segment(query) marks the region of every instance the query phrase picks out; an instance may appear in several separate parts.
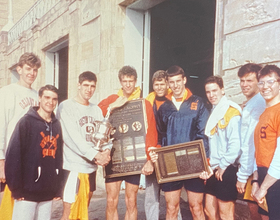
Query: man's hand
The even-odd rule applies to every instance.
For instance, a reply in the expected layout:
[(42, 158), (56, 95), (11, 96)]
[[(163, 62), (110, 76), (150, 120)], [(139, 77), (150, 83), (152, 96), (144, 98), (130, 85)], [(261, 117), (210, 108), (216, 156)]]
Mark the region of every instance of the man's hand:
[(53, 200), (56, 201), (60, 200), (62, 198), (60, 197), (54, 197)]
[(109, 105), (109, 106), (111, 110), (111, 111), (118, 107), (122, 106), (128, 101), (127, 97), (121, 96), (117, 98), (114, 102)]
[(263, 187), (259, 187), (259, 189), (254, 193), (253, 197), (256, 202), (260, 204), (264, 202), (264, 199), (267, 193), (267, 190), (262, 188)]
[(153, 162), (150, 160), (148, 160), (143, 167), (141, 171), (143, 173), (141, 174), (147, 175), (151, 175), (153, 173), (154, 169)]
[(104, 167), (105, 166), (110, 162), (111, 158), (110, 154), (110, 150), (108, 149), (104, 150), (106, 151), (98, 152), (96, 155), (94, 159), (95, 159), (95, 162), (96, 164)]
[(206, 181), (208, 179), (213, 175), (213, 170), (209, 167), (210, 172), (208, 173), (207, 171), (203, 171), (200, 175), (200, 177), (199, 175), (200, 179), (202, 179)]
[(219, 167), (217, 167), (217, 171), (215, 172), (215, 176), (217, 179), (218, 180), (223, 181), (222, 177), (225, 171), (226, 170), (224, 170)]
[(152, 162), (155, 163), (158, 158), (158, 154), (152, 150), (157, 149), (156, 147), (149, 147), (148, 150), (148, 152)]
[(5, 160), (3, 159), (1, 160), (0, 161), (0, 184), (1, 182), (5, 183), (6, 182), (5, 171)]
[(269, 174), (266, 174), (265, 178), (264, 179), (264, 180), (259, 188), (253, 195), (254, 200), (260, 204), (264, 202), (264, 199), (267, 193), (267, 191), (278, 179), (274, 177)]
[(238, 181), (237, 180), (236, 187), (238, 192), (240, 193), (244, 193), (245, 191), (245, 189), (246, 183), (245, 183)]
[(254, 200), (254, 196), (259, 189), (259, 185), (258, 182), (254, 182), (252, 185), (251, 194), (251, 196)]

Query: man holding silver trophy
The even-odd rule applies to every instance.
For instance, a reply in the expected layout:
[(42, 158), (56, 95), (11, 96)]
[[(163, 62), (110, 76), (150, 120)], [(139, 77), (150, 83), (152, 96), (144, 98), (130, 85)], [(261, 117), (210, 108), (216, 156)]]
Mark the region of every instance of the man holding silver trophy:
[(98, 127), (102, 126), (103, 117), (102, 112), (98, 106), (89, 101), (95, 91), (97, 79), (94, 73), (87, 71), (79, 75), (78, 92), (77, 97), (66, 100), (59, 105), (57, 116), (61, 123), (64, 141), (63, 152), (63, 165), (65, 185), (63, 196), (63, 215), (61, 219), (65, 220), (72, 219), (88, 219), (88, 205), (92, 195), (96, 187), (96, 175), (97, 165), (106, 166), (111, 159), (110, 152), (112, 146), (111, 141), (106, 139), (106, 137), (99, 137), (100, 142), (96, 136), (93, 141), (93, 137)]

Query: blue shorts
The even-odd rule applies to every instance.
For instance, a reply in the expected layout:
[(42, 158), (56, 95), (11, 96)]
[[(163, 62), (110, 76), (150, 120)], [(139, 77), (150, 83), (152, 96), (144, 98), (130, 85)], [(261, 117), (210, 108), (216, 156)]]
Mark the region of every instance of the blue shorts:
[(236, 173), (237, 173), (238, 168), (233, 166), (234, 165), (229, 165), (231, 166), (228, 166), (224, 173), (222, 177), (223, 181), (220, 181), (216, 179), (215, 174), (216, 170), (214, 170), (214, 174), (207, 180), (205, 189), (206, 193), (214, 196), (218, 199), (219, 199), (223, 201), (235, 201), (237, 198), (238, 192), (236, 187), (237, 177)]
[(142, 174), (138, 174), (134, 175), (124, 176), (119, 177), (107, 178), (105, 179), (105, 183), (115, 182), (119, 181), (123, 181), (123, 180), (128, 183), (135, 185), (139, 185), (140, 181), (140, 175)]
[[(260, 207), (259, 209), (259, 213), (264, 215), (268, 215), (269, 216), (269, 220), (278, 220), (280, 217), (280, 180), (277, 180), (267, 191), (266, 199), (267, 201), (268, 209), (268, 213), (262, 209)], [(268, 168), (264, 167), (258, 167), (258, 181), (259, 185), (261, 185), (267, 173)]]
[(180, 189), (184, 186), (185, 189), (189, 191), (200, 193), (204, 193), (205, 191), (205, 187), (204, 182), (202, 179), (198, 178), (193, 178), (195, 179), (190, 179), (179, 181), (172, 182), (166, 183), (161, 184), (161, 187), (162, 191), (166, 192), (175, 191)]

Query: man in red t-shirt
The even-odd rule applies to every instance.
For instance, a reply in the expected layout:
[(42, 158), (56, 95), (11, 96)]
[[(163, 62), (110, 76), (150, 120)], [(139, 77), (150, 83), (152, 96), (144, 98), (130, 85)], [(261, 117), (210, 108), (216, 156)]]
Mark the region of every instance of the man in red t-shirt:
[[(125, 216), (125, 220), (137, 220), (137, 194), (139, 186), (140, 178), (140, 174), (136, 175), (126, 176), (122, 177), (106, 178), (105, 183), (107, 196), (106, 219), (114, 220), (118, 220), (118, 215), (117, 208), (121, 183), (124, 179), (126, 184), (125, 187), (125, 198), (127, 210)], [(118, 76), (120, 83), (122, 87), (118, 92), (118, 94), (114, 94), (101, 101), (98, 106), (100, 107), (105, 117), (109, 105), (114, 102), (120, 97), (125, 97), (129, 100), (140, 99), (141, 91), (140, 87), (136, 87), (137, 77), (136, 71), (133, 67), (129, 66), (125, 66), (120, 69)], [(148, 154), (148, 149), (151, 147), (156, 147), (157, 143), (157, 133), (155, 120), (152, 107), (150, 103), (146, 99), (145, 102), (146, 112), (147, 118), (147, 122), (146, 145), (147, 161), (142, 170), (143, 175), (149, 175), (153, 173), (154, 168), (152, 163)]]

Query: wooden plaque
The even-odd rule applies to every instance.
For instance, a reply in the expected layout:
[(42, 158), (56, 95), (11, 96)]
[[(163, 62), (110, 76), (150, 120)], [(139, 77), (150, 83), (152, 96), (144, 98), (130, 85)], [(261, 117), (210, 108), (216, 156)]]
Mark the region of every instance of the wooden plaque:
[(116, 132), (111, 136), (114, 138), (113, 143), (113, 147), (111, 151), (111, 155), (112, 159), (109, 164), (105, 167), (104, 172), (104, 177), (107, 178), (122, 176), (132, 175), (136, 174), (140, 174), (143, 167), (146, 162), (145, 140), (146, 138), (147, 123), (145, 103), (145, 99), (138, 99), (136, 100), (130, 101), (121, 107), (113, 110), (109, 118), (110, 122), (114, 128)]
[(155, 150), (158, 154), (158, 159), (155, 165), (155, 170), (157, 178), (158, 183), (164, 183), (200, 177), (199, 176), (203, 170), (209, 172), (208, 168), (205, 150), (204, 147), (203, 140), (198, 140), (194, 141), (168, 146), (156, 149)]

